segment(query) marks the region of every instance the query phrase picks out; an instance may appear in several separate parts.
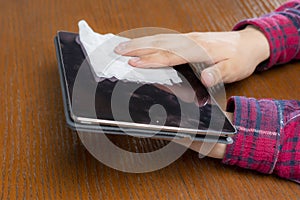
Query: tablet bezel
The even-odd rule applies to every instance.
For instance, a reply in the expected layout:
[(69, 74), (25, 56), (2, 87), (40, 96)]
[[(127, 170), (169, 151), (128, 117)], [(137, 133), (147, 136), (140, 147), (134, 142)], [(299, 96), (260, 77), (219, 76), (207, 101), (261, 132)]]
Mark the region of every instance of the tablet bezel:
[[(227, 120), (232, 127), (233, 132), (224, 132), (220, 133), (220, 131), (195, 129), (177, 127), (163, 126), (155, 125), (143, 124), (128, 122), (124, 122), (102, 119), (89, 118), (77, 116), (73, 113), (72, 109), (71, 98), (67, 88), (66, 90), (66, 99), (69, 113), (71, 118), (74, 122), (74, 124), (93, 125), (98, 126), (100, 125), (109, 127), (109, 126), (122, 128), (129, 129), (133, 129), (153, 131), (163, 131), (174, 135), (179, 133), (186, 134), (193, 134), (197, 135), (199, 134), (204, 135), (221, 136), (225, 137), (234, 135), (236, 133), (236, 129), (228, 119), (224, 113), (225, 112), (221, 112), (224, 116), (225, 120)], [(68, 89), (66, 77), (66, 72), (65, 72), (61, 46), (60, 39), (60, 34), (76, 34), (68, 32), (60, 31), (57, 34), (57, 49), (58, 57), (60, 57), (60, 61), (61, 68), (63, 75), (63, 79), (62, 84), (66, 84), (65, 85)], [(216, 102), (213, 103), (222, 111)]]

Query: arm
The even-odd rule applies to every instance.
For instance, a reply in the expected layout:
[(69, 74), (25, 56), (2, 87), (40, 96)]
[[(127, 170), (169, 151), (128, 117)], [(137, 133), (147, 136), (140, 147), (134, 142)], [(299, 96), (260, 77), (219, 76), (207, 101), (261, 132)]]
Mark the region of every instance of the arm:
[(192, 63), (202, 62), (206, 63), (210, 66), (201, 72), (201, 80), (208, 88), (220, 82), (229, 83), (243, 79), (251, 75), (254, 71), (257, 65), (269, 58), (270, 54), (269, 45), (267, 39), (262, 32), (250, 25), (246, 28), (238, 31), (222, 32), (195, 32), (183, 34), (162, 34), (138, 38), (119, 44), (115, 49), (116, 53), (126, 56), (130, 56), (135, 57), (129, 60), (129, 64), (135, 67), (145, 68), (180, 65), (187, 62)]
[(266, 37), (270, 46), (270, 58), (256, 68), (260, 71), (267, 69), (277, 64), (286, 63), (294, 59), (300, 59), (300, 29), (299, 31), (300, 23), (300, 0), (292, 0), (294, 1), (289, 1), (281, 6), (273, 12), (258, 18), (249, 19), (242, 21), (235, 26), (233, 30), (240, 30), (250, 25), (254, 26), (262, 32)]
[[(267, 99), (257, 100), (251, 98), (237, 97), (232, 97), (228, 103), (228, 111), (234, 112), (233, 121), (238, 130), (238, 134), (234, 138), (234, 143), (220, 150), (219, 155), (224, 155), (223, 163), (251, 169), (268, 174), (274, 173), (284, 178), (290, 179), (300, 183), (300, 101), (279, 101)], [(300, 58), (300, 34), (299, 30), (300, 26), (300, 1), (290, 1), (279, 8), (273, 13), (264, 16), (260, 18), (251, 19), (243, 21), (236, 25), (234, 29), (237, 30), (249, 25), (253, 25), (265, 34), (270, 45), (270, 58), (259, 66), (258, 65), (257, 70), (264, 70), (270, 68), (276, 64), (285, 63), (291, 60)]]
[[(223, 160), (223, 163), (234, 165), (255, 170), (264, 173), (274, 173), (284, 178), (290, 179), (300, 183), (300, 101), (279, 101), (267, 99), (257, 100), (251, 98), (237, 97), (232, 97), (228, 103), (228, 111), (234, 112), (233, 122), (238, 129), (238, 133), (234, 138), (234, 143), (227, 146)], [(254, 26), (264, 33), (270, 45), (270, 58), (266, 61), (257, 67), (257, 70), (265, 70), (277, 64), (288, 62), (293, 59), (300, 59), (300, 0), (295, 1), (290, 1), (280, 7), (274, 12), (258, 18), (246, 20), (241, 22), (235, 26), (235, 30), (242, 29), (246, 26), (250, 25)]]
[[(208, 156), (219, 158), (223, 158), (223, 163), (234, 165), (255, 170), (264, 173), (275, 173), (282, 177), (300, 182), (300, 101), (277, 101), (268, 99), (258, 100), (239, 97), (232, 97), (228, 104), (228, 111), (234, 112), (233, 121), (239, 132), (234, 138), (234, 144), (228, 146), (217, 144)], [(182, 35), (192, 40), (205, 49), (212, 59), (214, 65), (204, 70), (201, 75), (202, 80), (207, 86), (211, 86), (221, 81), (231, 82), (243, 79), (252, 74), (253, 70), (265, 70), (276, 64), (283, 63), (300, 58), (299, 51), (299, 23), (299, 0), (294, 0), (285, 4), (272, 13), (259, 18), (251, 19), (240, 22), (234, 29), (240, 31), (217, 33), (192, 33)], [(148, 67), (152, 63), (159, 63), (159, 66), (180, 64), (185, 62), (175, 55), (181, 52), (174, 52), (174, 40), (180, 49), (184, 51), (190, 48), (189, 43), (179, 42), (182, 37), (174, 35), (159, 35), (136, 39), (124, 44), (120, 44), (115, 51), (123, 55), (136, 56), (138, 59), (131, 60), (130, 64), (137, 67)], [(192, 61), (205, 61), (197, 51), (195, 56), (190, 52)], [(194, 142), (190, 148), (199, 152), (202, 143)], [(214, 81), (208, 81), (210, 74)]]
[(223, 160), (223, 163), (231, 165), (237, 165), (241, 167), (250, 169), (269, 174), (274, 173), (284, 178), (290, 179), (300, 183), (300, 101), (282, 101), (266, 99), (257, 100), (252, 98), (238, 97), (232, 97), (228, 103), (228, 111), (234, 111), (233, 121), (239, 133), (234, 138), (234, 143), (227, 146)]
[(183, 34), (163, 34), (133, 39), (127, 42), (118, 45), (115, 50), (118, 54), (135, 57), (128, 62), (133, 66), (146, 68), (152, 67), (172, 66), (189, 62), (207, 62), (212, 66), (203, 70), (201, 74), (201, 79), (204, 84), (209, 87), (221, 82), (228, 83), (244, 79), (252, 74), (256, 70), (263, 70), (279, 63), (284, 63), (294, 59), (299, 59), (299, 26), (300, 20), (299, 14), (300, 0), (290, 1), (279, 8), (274, 12), (262, 17), (242, 21), (236, 26), (232, 32), (214, 32), (204, 33), (198, 32)]

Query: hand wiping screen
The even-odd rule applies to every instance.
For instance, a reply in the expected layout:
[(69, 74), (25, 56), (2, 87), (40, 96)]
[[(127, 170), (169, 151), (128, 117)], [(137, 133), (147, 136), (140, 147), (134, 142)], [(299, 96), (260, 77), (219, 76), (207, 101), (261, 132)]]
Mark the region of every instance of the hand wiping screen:
[(119, 43), (124, 42), (130, 39), (118, 36), (111, 34), (100, 34), (93, 31), (84, 20), (80, 20), (78, 24), (79, 28), (79, 39), (82, 47), (87, 56), (96, 80), (98, 82), (105, 79), (109, 79), (113, 80), (115, 79), (133, 82), (146, 83), (153, 83), (170, 85), (182, 82), (181, 78), (178, 75), (176, 70), (170, 67), (158, 68), (151, 69), (137, 68), (133, 67), (128, 64), (128, 60), (132, 57), (121, 56), (115, 53), (114, 54), (114, 49)]

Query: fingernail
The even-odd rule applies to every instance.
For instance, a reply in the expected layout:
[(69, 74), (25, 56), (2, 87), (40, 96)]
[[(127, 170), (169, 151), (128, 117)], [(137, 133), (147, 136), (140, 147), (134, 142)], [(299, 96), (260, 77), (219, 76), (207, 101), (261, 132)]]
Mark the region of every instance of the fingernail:
[(205, 76), (202, 77), (205, 85), (208, 87), (209, 87), (213, 86), (215, 81), (214, 78), (213, 74), (210, 72), (205, 73)]
[(133, 57), (135, 58), (131, 58), (130, 61), (134, 63), (138, 63), (141, 59), (138, 57)]
[(119, 44), (115, 49), (115, 51), (119, 53), (123, 53), (125, 50), (127, 46), (128, 42), (123, 42)]

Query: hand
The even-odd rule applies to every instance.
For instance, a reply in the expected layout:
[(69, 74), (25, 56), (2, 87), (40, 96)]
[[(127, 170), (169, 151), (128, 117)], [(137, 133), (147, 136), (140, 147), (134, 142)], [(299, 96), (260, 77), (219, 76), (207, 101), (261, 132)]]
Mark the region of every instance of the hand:
[(245, 30), (228, 32), (213, 32), (203, 33), (197, 32), (182, 34), (163, 34), (138, 38), (120, 44), (115, 48), (115, 52), (122, 55), (135, 57), (129, 60), (129, 64), (135, 67), (147, 68), (152, 67), (172, 66), (190, 62), (206, 62), (211, 66), (201, 71), (201, 80), (206, 86), (210, 87), (220, 82), (229, 83), (244, 79), (252, 74), (258, 64), (267, 59), (270, 55), (269, 44), (265, 36), (259, 30), (249, 25)]
[[(203, 144), (203, 142), (195, 141), (194, 140), (191, 144), (188, 138), (183, 138), (185, 139), (173, 139), (172, 141), (187, 147), (192, 150), (204, 155), (206, 155), (210, 157), (219, 159), (223, 159), (225, 154), (227, 145), (226, 144), (216, 143), (208, 154), (207, 155), (206, 150), (201, 148)], [(227, 112), (226, 114), (229, 120), (232, 121), (233, 119), (233, 113), (229, 113)], [(188, 144), (190, 145), (187, 145)]]

